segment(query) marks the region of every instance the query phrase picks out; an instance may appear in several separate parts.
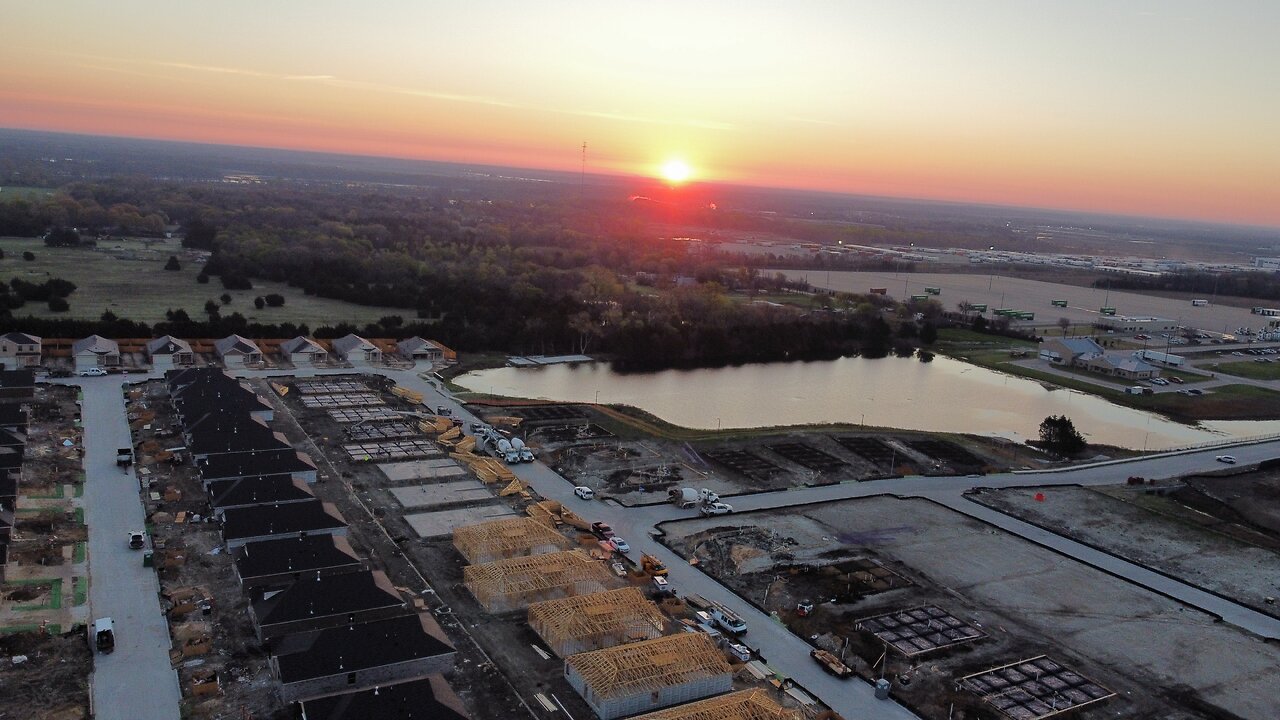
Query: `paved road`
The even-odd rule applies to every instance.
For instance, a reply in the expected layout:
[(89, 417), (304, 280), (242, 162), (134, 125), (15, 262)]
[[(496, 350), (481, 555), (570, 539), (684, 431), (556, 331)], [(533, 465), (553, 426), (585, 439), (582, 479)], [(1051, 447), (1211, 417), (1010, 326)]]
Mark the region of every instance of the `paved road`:
[[(760, 510), (884, 494), (929, 499), (1137, 584), (1218, 616), (1228, 622), (1265, 637), (1280, 638), (1280, 621), (1219, 597), (972, 502), (963, 494), (976, 486), (995, 488), (1031, 486), (1116, 484), (1131, 474), (1160, 479), (1223, 467), (1213, 457), (1227, 451), (1245, 464), (1280, 456), (1280, 440), (1225, 449), (1215, 449), (1051, 472), (998, 474), (981, 477), (908, 477), (896, 479), (795, 489), (731, 498), (736, 511)], [(695, 511), (664, 505), (626, 507), (610, 502), (583, 501), (572, 494), (572, 485), (540, 462), (512, 467), (517, 474), (546, 498), (560, 501), (583, 516), (607, 522), (634, 547), (631, 553), (650, 552), (667, 563), (675, 588), (721, 602), (742, 615), (750, 627), (744, 641), (765, 656), (774, 669), (787, 674), (847, 718), (911, 718), (915, 715), (894, 702), (875, 700), (870, 686), (860, 682), (840, 682), (822, 672), (808, 656), (808, 644), (657, 542), (652, 535), (659, 522), (698, 516)], [(474, 419), (455, 399), (429, 385), (411, 371), (376, 370), (400, 384), (423, 393), (428, 406), (446, 405), (469, 426)]]
[(79, 379), (83, 392), (82, 415), (85, 432), (85, 514), (88, 531), (91, 617), (112, 617), (115, 623), (116, 649), (111, 655), (95, 655), (93, 686), (94, 716), (100, 720), (172, 720), (178, 718), (180, 694), (176, 675), (169, 662), (170, 635), (158, 601), (159, 582), (153, 570), (142, 566), (142, 553), (127, 548), (127, 532), (145, 525), (135, 473), (121, 471), (115, 464), (116, 449), (131, 445), (119, 376)]

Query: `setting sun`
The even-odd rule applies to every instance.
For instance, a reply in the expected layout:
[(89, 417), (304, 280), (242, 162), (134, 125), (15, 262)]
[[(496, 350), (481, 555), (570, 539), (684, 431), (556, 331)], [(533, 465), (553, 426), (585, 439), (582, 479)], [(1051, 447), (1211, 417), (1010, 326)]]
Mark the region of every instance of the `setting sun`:
[(661, 173), (666, 180), (673, 183), (680, 183), (686, 181), (691, 176), (691, 169), (687, 163), (677, 158), (669, 160), (662, 166)]

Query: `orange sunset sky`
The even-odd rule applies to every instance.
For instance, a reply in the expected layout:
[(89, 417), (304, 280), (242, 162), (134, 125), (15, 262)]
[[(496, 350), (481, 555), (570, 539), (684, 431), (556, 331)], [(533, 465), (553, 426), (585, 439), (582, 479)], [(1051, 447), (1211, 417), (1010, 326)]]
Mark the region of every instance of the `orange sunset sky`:
[(1280, 24), (1280, 2), (1194, 0), (895, 2), (425, 2), (421, 0), (156, 2), (149, 0), (26, 2), (5, 0), (0, 48), (0, 126), (576, 170), (582, 141), (590, 143), (590, 171), (652, 175), (672, 157), (687, 161), (695, 179), (866, 193), (1280, 225), (1280, 44), (1271, 36)]

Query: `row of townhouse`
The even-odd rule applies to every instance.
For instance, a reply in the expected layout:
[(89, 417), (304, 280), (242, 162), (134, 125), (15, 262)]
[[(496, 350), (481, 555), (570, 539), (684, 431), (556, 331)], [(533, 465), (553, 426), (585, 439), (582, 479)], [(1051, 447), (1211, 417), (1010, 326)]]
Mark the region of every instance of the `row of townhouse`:
[[(312, 338), (299, 336), (272, 345), (281, 359), (297, 366), (309, 366), (335, 361), (362, 367), (384, 362), (384, 351), (371, 341), (353, 334), (329, 342), (331, 350)], [(0, 336), (0, 369), (14, 369), (38, 367), (44, 364), (43, 338), (26, 333), (10, 332)], [(71, 355), (75, 370), (81, 371), (94, 367), (110, 368), (121, 365), (121, 350), (118, 341), (96, 335), (72, 342)], [(147, 341), (143, 348), (148, 361), (159, 371), (195, 364), (197, 354), (189, 341), (167, 335)], [(236, 368), (259, 365), (267, 356), (255, 340), (234, 334), (213, 342), (213, 352), (227, 368)], [(435, 362), (453, 357), (452, 351), (437, 342), (415, 336), (396, 342), (394, 355), (405, 360)]]
[(275, 419), (272, 406), (247, 384), (214, 367), (172, 370), (165, 377), (187, 451), (198, 468), (214, 515), (220, 522), (224, 546), (233, 555), (236, 578), (249, 599), (249, 613), (285, 702), (294, 704), (293, 716), (310, 720), (336, 720), (355, 717), (396, 719), (426, 717), (442, 720), (467, 720), (466, 709), (441, 675), (454, 667), (455, 649), (432, 615), (416, 609), (405, 594), (350, 545), (345, 519), (333, 504), (320, 501), (312, 489), (317, 480), (315, 462), (291, 446), (284, 434), (271, 427)]

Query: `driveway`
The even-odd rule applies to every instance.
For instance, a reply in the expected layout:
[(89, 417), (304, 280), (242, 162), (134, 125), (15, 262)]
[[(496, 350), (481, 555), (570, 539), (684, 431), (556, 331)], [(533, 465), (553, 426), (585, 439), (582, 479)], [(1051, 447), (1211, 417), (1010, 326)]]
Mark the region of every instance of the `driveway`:
[(127, 532), (145, 526), (137, 479), (132, 470), (124, 472), (115, 465), (116, 448), (131, 446), (120, 376), (78, 379), (83, 391), (82, 413), (85, 449), (85, 487), (84, 502), (89, 548), (90, 610), (93, 618), (111, 617), (115, 622), (116, 645), (114, 653), (95, 655), (92, 686), (95, 717), (99, 720), (171, 720), (179, 718), (180, 695), (176, 673), (171, 667), (168, 653), (171, 643), (167, 625), (159, 604), (159, 582), (153, 569), (143, 567), (141, 552), (127, 549)]

